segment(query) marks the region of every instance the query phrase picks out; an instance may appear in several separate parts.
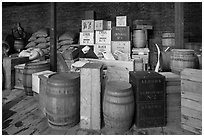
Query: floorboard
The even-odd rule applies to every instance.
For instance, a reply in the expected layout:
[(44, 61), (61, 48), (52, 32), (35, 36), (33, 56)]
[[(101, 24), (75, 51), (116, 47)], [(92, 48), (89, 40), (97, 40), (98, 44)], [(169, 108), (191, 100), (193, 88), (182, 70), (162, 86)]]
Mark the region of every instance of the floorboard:
[[(80, 129), (80, 128), (79, 124), (73, 127), (66, 130), (59, 130), (53, 129), (50, 127), (48, 125), (47, 119), (43, 114), (39, 108), (38, 97), (39, 96), (26, 96), (23, 91), (24, 90), (14, 90), (10, 91), (2, 91), (5, 92), (2, 97), (4, 101), (2, 104), (2, 134), (5, 135), (116, 135), (118, 134), (103, 127), (100, 131), (99, 131)], [(121, 134), (124, 135), (193, 135), (193, 133), (182, 129), (180, 125), (180, 121), (177, 121), (169, 123), (166, 127), (162, 127), (148, 128), (139, 129), (135, 126), (131, 127), (132, 128), (128, 131)]]

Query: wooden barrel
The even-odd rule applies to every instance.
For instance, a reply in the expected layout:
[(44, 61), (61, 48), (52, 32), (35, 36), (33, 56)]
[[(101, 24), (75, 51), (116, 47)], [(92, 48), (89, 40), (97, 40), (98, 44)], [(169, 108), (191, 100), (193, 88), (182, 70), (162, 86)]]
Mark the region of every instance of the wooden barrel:
[(133, 44), (135, 48), (144, 48), (145, 47), (147, 42), (146, 37), (145, 31), (143, 30), (133, 30)]
[(36, 62), (26, 63), (23, 71), (23, 84), (24, 90), (26, 94), (26, 95), (31, 96), (33, 96), (32, 85), (32, 74), (38, 72), (40, 72), (46, 70), (50, 70), (50, 63), (47, 61), (39, 61), (41, 62)]
[(175, 33), (163, 33), (162, 36), (162, 45), (165, 46), (170, 47), (174, 47), (175, 45)]
[(171, 51), (166, 51), (168, 52), (162, 51), (161, 54), (161, 68), (163, 72), (167, 72), (171, 71), (170, 64)]
[(24, 42), (24, 41), (20, 39), (16, 39), (14, 42), (14, 49), (19, 52), (23, 49), (24, 49), (24, 45), (25, 47)]
[(62, 73), (57, 73), (53, 75), (48, 79), (47, 86), (46, 94), (47, 98), (46, 103), (46, 114), (48, 121), (49, 126), (55, 129), (64, 129), (72, 127), (79, 123), (80, 117), (80, 78), (79, 73), (73, 72), (60, 72)]
[(114, 130), (114, 132), (124, 132), (126, 131), (132, 126), (134, 113), (134, 97), (131, 85), (127, 82), (121, 81), (110, 81), (106, 83), (105, 91), (103, 99), (103, 114), (105, 126), (107, 129)]
[(52, 71), (42, 74), (44, 75), (39, 75), (40, 80), (40, 84), (39, 97), (39, 103), (40, 109), (43, 113), (46, 117), (46, 113), (45, 109), (47, 97), (46, 96), (47, 84), (48, 78), (52, 76), (55, 72), (50, 72)]
[(170, 63), (171, 71), (175, 73), (180, 74), (181, 71), (185, 68), (195, 68), (196, 64), (195, 63), (195, 59), (196, 59), (194, 54), (194, 50), (186, 49), (172, 49), (172, 53), (170, 59), (171, 57)]

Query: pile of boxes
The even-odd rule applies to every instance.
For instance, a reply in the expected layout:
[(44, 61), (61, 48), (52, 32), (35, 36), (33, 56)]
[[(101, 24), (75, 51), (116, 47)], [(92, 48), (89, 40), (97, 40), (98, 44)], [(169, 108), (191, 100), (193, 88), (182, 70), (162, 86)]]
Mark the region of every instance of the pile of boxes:
[(112, 53), (116, 60), (120, 60), (127, 61), (130, 59), (131, 48), (130, 35), (130, 28), (127, 24), (127, 16), (117, 16), (116, 19), (116, 27), (112, 27), (112, 23), (111, 21), (101, 20), (94, 20), (94, 12), (89, 11), (85, 11), (85, 20), (82, 20), (82, 32), (80, 32), (80, 45), (88, 46), (93, 48), (94, 53), (98, 56), (99, 59), (104, 58), (104, 54), (102, 53)]

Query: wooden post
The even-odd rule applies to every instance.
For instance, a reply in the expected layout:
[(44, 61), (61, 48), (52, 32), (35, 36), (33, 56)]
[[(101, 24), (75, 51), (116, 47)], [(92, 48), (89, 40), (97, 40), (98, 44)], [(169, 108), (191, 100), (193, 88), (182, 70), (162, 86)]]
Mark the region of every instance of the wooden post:
[(184, 3), (180, 2), (175, 2), (175, 47), (179, 49), (183, 49), (184, 47)]
[(51, 2), (51, 15), (50, 20), (51, 18), (50, 31), (50, 66), (51, 64), (50, 68), (52, 72), (53, 71), (56, 72), (57, 70), (57, 55), (56, 40), (56, 4), (55, 2)]
[(100, 130), (101, 128), (101, 92), (102, 72), (102, 64), (94, 63), (87, 63), (81, 68), (80, 75), (80, 80), (81, 78), (80, 85), (80, 128), (87, 129)]

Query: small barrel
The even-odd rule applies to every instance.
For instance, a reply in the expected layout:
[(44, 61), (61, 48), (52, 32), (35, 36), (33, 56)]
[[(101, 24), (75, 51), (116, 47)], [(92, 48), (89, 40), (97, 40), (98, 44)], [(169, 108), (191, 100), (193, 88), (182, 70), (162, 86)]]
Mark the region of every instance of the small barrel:
[(47, 83), (46, 98), (47, 96), (46, 105), (46, 114), (48, 121), (48, 123), (51, 128), (58, 129), (66, 129), (74, 126), (79, 123), (80, 117), (80, 77), (79, 73), (75, 72), (70, 72), (64, 73), (66, 72), (60, 72), (62, 73), (57, 73), (53, 75), (48, 79)]
[(162, 36), (162, 46), (173, 47), (175, 47), (175, 33), (163, 33)]
[(144, 48), (145, 47), (147, 42), (146, 37), (145, 30), (133, 30), (133, 44), (135, 48)]
[(180, 74), (181, 71), (185, 68), (195, 68), (196, 64), (195, 63), (196, 58), (194, 52), (194, 50), (186, 49), (172, 49), (172, 53), (170, 59), (171, 57), (170, 63), (171, 71), (175, 73)]
[(117, 133), (124, 132), (126, 131), (132, 126), (134, 113), (134, 97), (131, 85), (127, 82), (123, 81), (110, 81), (106, 83), (105, 91), (103, 99), (103, 114), (105, 126), (108, 129), (112, 130)]
[(23, 49), (24, 49), (24, 45), (25, 47), (24, 42), (24, 41), (20, 39), (16, 39), (14, 42), (14, 49), (19, 52)]
[(23, 84), (24, 90), (26, 95), (31, 96), (33, 96), (32, 85), (32, 74), (38, 72), (40, 72), (46, 70), (50, 70), (50, 63), (47, 61), (42, 61), (38, 62), (26, 63), (23, 71)]

